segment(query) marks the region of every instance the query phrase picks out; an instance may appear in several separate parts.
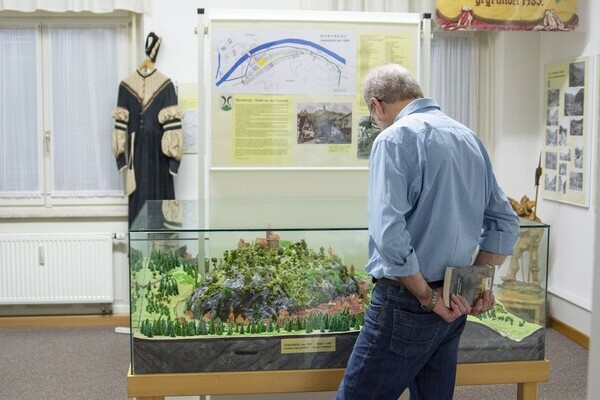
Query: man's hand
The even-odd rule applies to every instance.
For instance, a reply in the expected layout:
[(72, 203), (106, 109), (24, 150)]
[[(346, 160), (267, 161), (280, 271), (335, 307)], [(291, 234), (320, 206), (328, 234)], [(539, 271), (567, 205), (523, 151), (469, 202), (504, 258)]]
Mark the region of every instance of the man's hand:
[(477, 300), (471, 309), (470, 315), (474, 315), (474, 316), (482, 314), (493, 309), (495, 303), (495, 299), (492, 291), (487, 289), (484, 293), (483, 298)]
[[(446, 307), (443, 301), (439, 301), (435, 308), (432, 311), (439, 315), (443, 319), (447, 322), (452, 322), (461, 316), (473, 312), (471, 307), (463, 296), (452, 294), (450, 301), (450, 308)], [(440, 298), (442, 297), (441, 288), (436, 290), (438, 290), (440, 294)]]

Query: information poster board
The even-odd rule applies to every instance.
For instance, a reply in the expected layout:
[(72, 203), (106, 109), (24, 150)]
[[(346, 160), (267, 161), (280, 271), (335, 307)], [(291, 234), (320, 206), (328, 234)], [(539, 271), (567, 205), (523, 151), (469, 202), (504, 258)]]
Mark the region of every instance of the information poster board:
[(545, 143), (542, 157), (543, 179), (541, 183), (543, 198), (588, 207), (589, 203), (592, 147), (590, 105), (592, 97), (591, 78), (592, 73), (591, 60), (586, 57), (546, 64), (544, 73), (545, 81), (544, 109), (545, 127)]
[(361, 82), (366, 72), (374, 66), (392, 62), (402, 64), (418, 78), (420, 50), (420, 16), (416, 14), (333, 12), (234, 10), (207, 10), (205, 36), (205, 84), (209, 105), (206, 124), (210, 169), (276, 168), (307, 169), (367, 168), (371, 144), (379, 132), (370, 121), (368, 109), (362, 98)]

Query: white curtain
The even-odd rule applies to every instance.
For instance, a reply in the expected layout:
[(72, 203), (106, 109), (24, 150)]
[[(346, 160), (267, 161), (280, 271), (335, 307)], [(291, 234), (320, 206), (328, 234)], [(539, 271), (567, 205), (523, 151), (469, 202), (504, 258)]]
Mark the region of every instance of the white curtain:
[(431, 43), (430, 96), (435, 99), (446, 114), (462, 123), (476, 132), (477, 126), (477, 97), (478, 75), (477, 39), (474, 33), (461, 32), (443, 33), (436, 32)]
[(150, 12), (150, 0), (0, 0), (0, 11), (7, 10), (26, 12), (42, 11), (59, 12), (80, 12), (109, 13), (118, 10), (124, 10), (139, 13)]
[(118, 196), (122, 194), (121, 182), (111, 150), (111, 136), (113, 121), (110, 116), (115, 105), (119, 81), (118, 60), (119, 31), (115, 28), (50, 28), (50, 40), (52, 67), (52, 148), (53, 196)]
[(41, 153), (41, 143), (39, 139), (38, 116), (38, 88), (41, 93), (41, 84), (38, 80), (36, 69), (38, 63), (36, 45), (37, 41), (35, 28), (12, 29), (0, 28), (0, 186), (0, 197), (40, 197), (42, 192)]

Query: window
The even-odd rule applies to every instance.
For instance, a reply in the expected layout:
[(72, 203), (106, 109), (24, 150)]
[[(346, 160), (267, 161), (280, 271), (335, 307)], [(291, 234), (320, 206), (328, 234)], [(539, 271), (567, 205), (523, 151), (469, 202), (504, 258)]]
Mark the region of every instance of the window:
[(119, 82), (129, 71), (129, 29), (127, 19), (120, 18), (104, 19), (86, 18), (85, 24), (76, 21), (60, 20), (9, 22), (0, 21), (0, 149), (0, 205), (39, 206), (82, 205), (125, 204), (122, 187), (122, 181), (112, 154), (111, 137), (114, 122), (110, 115), (115, 106)]

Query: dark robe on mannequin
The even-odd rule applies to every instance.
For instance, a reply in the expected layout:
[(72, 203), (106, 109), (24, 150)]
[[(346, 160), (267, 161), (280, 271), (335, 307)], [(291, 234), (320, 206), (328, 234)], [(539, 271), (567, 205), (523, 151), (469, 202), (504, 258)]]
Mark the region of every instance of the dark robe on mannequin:
[(133, 163), (136, 181), (136, 189), (129, 197), (129, 226), (131, 226), (146, 200), (170, 200), (175, 199), (173, 176), (177, 174), (182, 155), (183, 135), (181, 122), (182, 112), (177, 105), (177, 97), (174, 86), (169, 78), (155, 68), (145, 72), (137, 70), (120, 83), (118, 97), (117, 107), (113, 113), (115, 120), (115, 129), (113, 133), (113, 150), (119, 170), (126, 168), (129, 157), (133, 152)]

